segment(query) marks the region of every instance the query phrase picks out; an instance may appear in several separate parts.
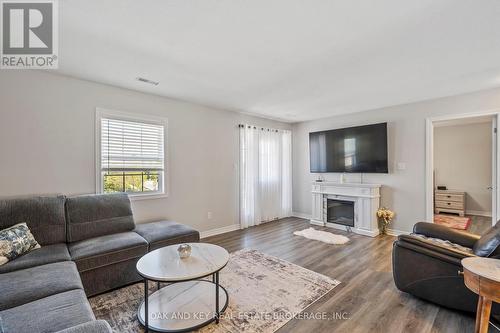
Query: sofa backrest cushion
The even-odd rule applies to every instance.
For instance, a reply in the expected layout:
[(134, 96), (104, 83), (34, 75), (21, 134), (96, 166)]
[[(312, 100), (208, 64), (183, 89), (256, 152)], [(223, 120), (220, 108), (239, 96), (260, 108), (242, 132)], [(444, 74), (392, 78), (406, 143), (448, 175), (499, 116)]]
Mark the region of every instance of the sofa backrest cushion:
[(101, 236), (134, 230), (135, 226), (129, 198), (126, 193), (89, 195), (66, 198), (66, 215), (68, 223), (68, 242), (73, 242)]
[(482, 235), (480, 239), (474, 244), (473, 251), (476, 256), (487, 257), (493, 254), (497, 249), (500, 245), (500, 221), (498, 221), (495, 226), (491, 227), (486, 233)]
[(5, 229), (14, 225), (25, 222), (36, 240), (41, 246), (59, 243), (64, 243), (66, 240), (66, 224), (64, 206), (66, 196), (60, 195), (58, 196), (46, 196), (26, 197), (10, 198), (0, 199), (0, 229)]

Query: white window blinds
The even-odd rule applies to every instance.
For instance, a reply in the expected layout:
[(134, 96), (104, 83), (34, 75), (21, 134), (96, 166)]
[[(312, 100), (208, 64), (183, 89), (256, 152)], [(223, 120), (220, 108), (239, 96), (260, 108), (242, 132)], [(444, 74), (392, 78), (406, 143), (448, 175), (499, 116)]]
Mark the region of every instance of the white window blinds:
[(138, 170), (149, 171), (163, 171), (164, 167), (164, 125), (107, 118), (101, 118), (101, 167), (102, 171), (134, 171)]

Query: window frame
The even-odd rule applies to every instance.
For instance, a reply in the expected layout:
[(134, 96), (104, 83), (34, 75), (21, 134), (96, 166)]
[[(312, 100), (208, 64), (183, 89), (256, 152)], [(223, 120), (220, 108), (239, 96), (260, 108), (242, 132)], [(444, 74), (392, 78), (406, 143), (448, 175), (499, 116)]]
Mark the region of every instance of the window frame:
[(164, 138), (163, 147), (164, 158), (163, 175), (159, 177), (159, 183), (160, 191), (152, 192), (126, 192), (132, 201), (138, 200), (155, 199), (168, 197), (169, 193), (169, 183), (168, 152), (167, 140), (168, 136), (168, 118), (143, 114), (125, 112), (97, 107), (95, 114), (95, 158), (96, 194), (104, 194), (103, 184), (104, 186), (101, 164), (101, 122), (102, 118), (109, 118), (119, 120), (138, 122), (150, 123), (163, 126), (163, 134)]

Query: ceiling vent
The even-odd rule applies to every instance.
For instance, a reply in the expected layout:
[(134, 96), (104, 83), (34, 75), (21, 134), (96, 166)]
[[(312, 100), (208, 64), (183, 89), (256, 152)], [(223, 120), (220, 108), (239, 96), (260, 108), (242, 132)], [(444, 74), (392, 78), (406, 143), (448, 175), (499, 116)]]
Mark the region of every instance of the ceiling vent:
[(160, 83), (159, 82), (150, 80), (145, 78), (139, 77), (137, 77), (136, 80), (144, 83), (150, 84), (156, 86)]

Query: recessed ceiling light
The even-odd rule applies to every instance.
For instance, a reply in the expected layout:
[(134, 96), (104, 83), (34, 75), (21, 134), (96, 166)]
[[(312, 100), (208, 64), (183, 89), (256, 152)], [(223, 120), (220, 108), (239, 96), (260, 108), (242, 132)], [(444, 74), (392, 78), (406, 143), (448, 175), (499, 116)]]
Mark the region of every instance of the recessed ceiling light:
[(157, 86), (159, 83), (160, 82), (150, 80), (142, 77), (137, 77), (136, 80), (141, 82)]

